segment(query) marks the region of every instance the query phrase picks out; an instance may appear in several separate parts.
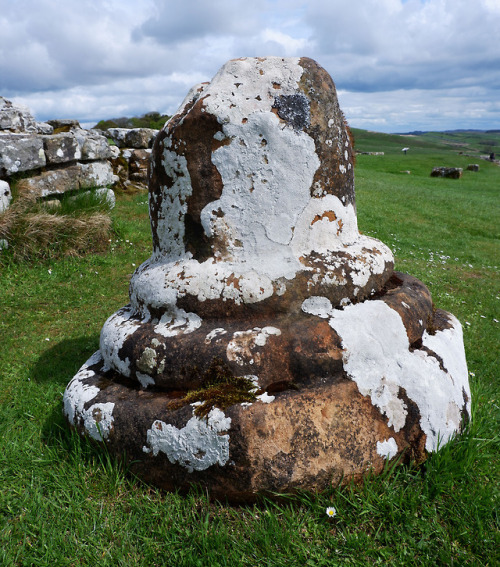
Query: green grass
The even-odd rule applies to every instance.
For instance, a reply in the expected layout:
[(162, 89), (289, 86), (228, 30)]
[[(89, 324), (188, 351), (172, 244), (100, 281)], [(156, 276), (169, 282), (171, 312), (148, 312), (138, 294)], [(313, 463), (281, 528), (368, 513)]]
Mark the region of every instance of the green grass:
[[(499, 425), (498, 350), (500, 307), (498, 268), (500, 167), (481, 161), (479, 173), (466, 172), (460, 181), (428, 177), (435, 165), (463, 165), (467, 160), (444, 144), (424, 141), (418, 146), (396, 137), (364, 133), (357, 135), (357, 149), (386, 152), (384, 156), (359, 156), (356, 169), (357, 205), (360, 230), (387, 242), (396, 254), (397, 268), (417, 276), (430, 286), (436, 306), (452, 311), (462, 321), (473, 394), (473, 422), (466, 432), (419, 467), (391, 467), (381, 477), (368, 479), (363, 485), (330, 490), (320, 495), (305, 493), (274, 503), (266, 501), (254, 506), (233, 507), (209, 502), (205, 494), (194, 489), (186, 496), (162, 493), (137, 481), (101, 451), (66, 429), (62, 415), (62, 394), (68, 381), (98, 346), (99, 332), (106, 318), (128, 302), (128, 281), (135, 266), (149, 257), (151, 246), (145, 195), (121, 196), (113, 213), (120, 236), (114, 236), (106, 253), (30, 265), (9, 263), (0, 270), (0, 565), (199, 566), (444, 565), (495, 566), (499, 564)], [(330, 520), (324, 512), (329, 505), (337, 508), (337, 516)], [(400, 150), (406, 144), (412, 148), (405, 157)]]

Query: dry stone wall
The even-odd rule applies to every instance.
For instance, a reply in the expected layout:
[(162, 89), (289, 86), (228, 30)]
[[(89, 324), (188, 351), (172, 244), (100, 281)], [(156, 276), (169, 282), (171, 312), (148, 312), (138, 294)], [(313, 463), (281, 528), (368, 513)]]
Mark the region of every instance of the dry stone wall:
[(46, 123), (36, 121), (29, 110), (0, 97), (0, 213), (8, 208), (12, 199), (12, 183), (15, 182), (19, 198), (34, 196), (38, 199), (51, 199), (60, 197), (65, 194), (96, 188), (106, 189), (110, 201), (115, 202), (111, 187), (127, 189), (133, 186), (140, 189), (146, 189), (148, 165), (153, 141), (158, 131), (144, 128), (128, 129), (113, 129), (106, 131), (82, 129), (77, 120), (52, 120)]

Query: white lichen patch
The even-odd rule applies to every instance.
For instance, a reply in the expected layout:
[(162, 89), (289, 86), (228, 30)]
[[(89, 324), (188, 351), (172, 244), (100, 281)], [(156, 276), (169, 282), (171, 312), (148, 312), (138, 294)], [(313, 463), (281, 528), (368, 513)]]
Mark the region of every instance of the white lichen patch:
[(206, 335), (205, 340), (205, 344), (209, 344), (215, 339), (226, 334), (227, 334), (227, 331), (223, 328), (216, 328)]
[(107, 439), (113, 426), (113, 412), (115, 404), (111, 402), (105, 403), (96, 403), (82, 413), (81, 418), (83, 421), (86, 432), (95, 440), (100, 441)]
[[(469, 416), (471, 415), (471, 395), (470, 386), (468, 380), (468, 372), (463, 340), (463, 333), (461, 324), (455, 316), (448, 314), (449, 321), (452, 327), (438, 332), (431, 336), (426, 330), (422, 337), (422, 341), (423, 345), (440, 356), (443, 361), (444, 366), (448, 371), (452, 378), (456, 389), (460, 389), (464, 391), (468, 399), (466, 409)], [(455, 407), (462, 407), (462, 404), (458, 404), (453, 400)]]
[(224, 185), (220, 199), (208, 204), (202, 211), (201, 218), (206, 234), (210, 236), (220, 231), (218, 224), (222, 211), (224, 222), (225, 242), (229, 243), (230, 254), (233, 261), (258, 265), (258, 271), (273, 278), (294, 276), (300, 266), (288, 246), (293, 236), (297, 220), (303, 209), (311, 199), (310, 190), (315, 172), (320, 164), (315, 148), (314, 140), (305, 132), (283, 127), (278, 118), (271, 110), (271, 100), (265, 112), (249, 114), (246, 124), (232, 122), (223, 126), (224, 131), (232, 142), (217, 149), (212, 155), (212, 160), (221, 175)]
[(261, 353), (255, 348), (260, 347), (264, 347), (269, 336), (277, 336), (281, 335), (281, 331), (277, 328), (270, 326), (262, 328), (256, 327), (253, 329), (245, 331), (238, 331), (234, 333), (226, 348), (226, 355), (228, 360), (236, 363), (241, 366), (248, 364), (255, 364), (259, 365), (261, 361)]
[(63, 396), (63, 411), (68, 420), (71, 425), (76, 426), (81, 422), (89, 435), (96, 440), (101, 441), (107, 438), (113, 426), (113, 415), (114, 403), (96, 403), (85, 410), (85, 405), (97, 396), (100, 391), (98, 387), (86, 384), (85, 381), (95, 375), (94, 371), (90, 370), (89, 367), (104, 361), (99, 350), (83, 365), (68, 385)]
[(274, 401), (276, 396), (270, 395), (266, 392), (263, 393), (263, 394), (256, 396), (257, 397), (255, 398), (263, 403), (270, 403)]
[(136, 376), (143, 388), (146, 388), (151, 385), (155, 385), (155, 381), (152, 377), (147, 374), (137, 371)]
[(399, 314), (382, 301), (375, 300), (348, 306), (341, 310), (335, 311), (330, 320), (330, 325), (342, 339), (344, 367), (350, 378), (355, 381), (361, 394), (370, 397), (372, 402), (388, 419), (388, 424), (397, 432), (406, 424), (407, 410), (399, 390), (404, 389), (408, 398), (416, 404), (420, 413), (420, 425), (426, 436), (426, 450), (435, 452), (439, 442), (445, 443), (460, 430), (460, 412), (452, 409), (465, 407), (463, 391), (470, 397), (460, 323), (455, 318), (452, 322), (454, 328), (436, 332), (432, 337), (426, 335), (424, 345), (432, 350), (443, 360), (446, 370), (441, 369), (437, 358), (420, 349), (410, 352), (407, 334)]
[(387, 459), (393, 458), (398, 452), (398, 447), (396, 442), (394, 438), (390, 437), (389, 439), (382, 442), (377, 442), (377, 453), (381, 456)]
[(328, 298), (319, 296), (312, 296), (303, 301), (301, 308), (305, 313), (314, 315), (324, 319), (328, 318), (332, 315), (333, 311), (333, 307), (331, 302)]
[(360, 237), (358, 232), (356, 212), (353, 205), (344, 205), (338, 197), (329, 194), (319, 198), (311, 199), (303, 209), (297, 221), (291, 245), (296, 257), (307, 255), (313, 251), (319, 253), (342, 249), (355, 243)]
[[(369, 301), (345, 307), (343, 311), (335, 311), (330, 321), (330, 325), (342, 339), (344, 367), (348, 374), (356, 383), (361, 394), (370, 397), (372, 402), (388, 419), (388, 423), (397, 433), (406, 423), (407, 408), (400, 396), (400, 388), (404, 389), (408, 398), (415, 402), (420, 412), (420, 426), (427, 437), (426, 449), (433, 452), (437, 449), (438, 441), (446, 443), (460, 428), (459, 412), (448, 411), (450, 402), (460, 408), (464, 407), (463, 389), (468, 392), (466, 364), (448, 366), (447, 370), (442, 370), (437, 359), (421, 350), (410, 352), (407, 333), (399, 314), (382, 301)], [(433, 350), (445, 361), (458, 352), (461, 362), (465, 361), (461, 334), (455, 326), (454, 332), (437, 331)]]
[(132, 275), (130, 290), (131, 304), (139, 310), (141, 305), (145, 303), (155, 308), (173, 308), (176, 304), (177, 298), (188, 294), (195, 297), (202, 302), (209, 299), (231, 300), (238, 304), (256, 303), (270, 297), (274, 291), (273, 282), (268, 276), (259, 274), (252, 266), (242, 265), (236, 266), (230, 263), (219, 262), (209, 259), (202, 263), (192, 259), (186, 259), (173, 262), (156, 262), (148, 261)]
[(229, 434), (225, 433), (229, 430), (231, 423), (231, 418), (227, 417), (219, 408), (213, 408), (209, 413), (206, 419), (193, 416), (184, 427), (180, 429), (159, 420), (154, 421), (151, 427), (147, 432), (147, 445), (142, 448), (145, 453), (152, 453), (155, 457), (161, 452), (165, 454), (171, 463), (181, 465), (190, 472), (204, 470), (216, 464), (223, 466), (229, 461)]
[(161, 205), (158, 214), (157, 232), (159, 243), (159, 250), (155, 251), (155, 256), (178, 257), (184, 254), (184, 236), (185, 232), (184, 217), (187, 210), (187, 199), (193, 193), (186, 158), (166, 148), (164, 154), (162, 163), (168, 176), (174, 180), (173, 186), (168, 189), (163, 187)]
[(188, 334), (194, 331), (200, 327), (202, 323), (202, 319), (195, 313), (189, 313), (181, 309), (176, 308), (171, 312), (165, 313), (161, 318), (158, 324), (154, 326), (154, 332), (166, 338), (183, 334)]
[(111, 368), (115, 369), (123, 375), (129, 377), (130, 375), (130, 360), (127, 358), (120, 358), (119, 352), (127, 338), (133, 334), (141, 325), (150, 319), (142, 317), (130, 306), (125, 306), (110, 317), (108, 319), (103, 326), (100, 337), (100, 350), (106, 364)]

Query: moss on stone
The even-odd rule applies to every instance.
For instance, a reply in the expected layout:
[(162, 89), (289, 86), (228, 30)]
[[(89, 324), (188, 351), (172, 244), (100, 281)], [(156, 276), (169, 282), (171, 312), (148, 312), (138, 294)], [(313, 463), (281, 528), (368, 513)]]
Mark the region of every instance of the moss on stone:
[(181, 407), (186, 404), (191, 404), (197, 402), (202, 402), (195, 407), (194, 414), (198, 417), (207, 417), (210, 411), (215, 407), (223, 410), (237, 403), (254, 402), (258, 391), (253, 381), (248, 378), (234, 375), (226, 363), (221, 359), (216, 357), (212, 361), (208, 369), (204, 374), (201, 387), (195, 390), (188, 391), (183, 398), (175, 402), (175, 407)]

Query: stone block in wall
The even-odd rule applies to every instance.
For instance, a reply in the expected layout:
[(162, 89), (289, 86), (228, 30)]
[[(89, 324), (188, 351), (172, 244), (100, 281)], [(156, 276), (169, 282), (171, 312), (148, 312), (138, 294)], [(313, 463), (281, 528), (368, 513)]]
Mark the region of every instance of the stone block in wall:
[(118, 181), (118, 177), (114, 173), (111, 164), (107, 161), (96, 161), (94, 162), (79, 164), (81, 175), (81, 188), (104, 187), (112, 185)]
[(158, 130), (146, 128), (136, 128), (132, 129), (122, 128), (111, 128), (106, 131), (107, 136), (111, 138), (119, 148), (123, 148), (146, 149), (151, 147), (154, 139), (158, 132)]
[(36, 121), (27, 108), (23, 106), (17, 105), (2, 97), (0, 97), (0, 130), (7, 130), (15, 133), (28, 132), (37, 133)]
[(147, 184), (148, 178), (148, 166), (150, 161), (151, 151), (150, 149), (136, 149), (131, 152), (129, 160), (129, 177), (130, 181)]
[(53, 134), (53, 128), (47, 123), (35, 121), (28, 108), (20, 105), (16, 105), (10, 101), (0, 96), (0, 131), (6, 131), (14, 133)]
[(0, 213), (4, 212), (10, 205), (12, 198), (10, 187), (6, 181), (0, 180)]
[(125, 128), (110, 128), (104, 133), (120, 148), (126, 147), (125, 137), (129, 129)]
[(31, 194), (39, 198), (51, 196), (93, 187), (101, 187), (112, 185), (117, 179), (109, 162), (105, 161), (100, 161), (89, 163), (77, 163), (64, 168), (43, 172), (39, 175), (24, 179), (19, 181), (17, 185), (17, 189), (20, 195), (27, 194)]
[(130, 148), (140, 149), (144, 149), (151, 148), (153, 141), (157, 134), (158, 130), (146, 128), (136, 128), (128, 131), (125, 137), (126, 146)]
[(43, 122), (36, 122), (37, 133), (43, 135), (50, 135), (54, 133), (54, 129), (50, 124)]
[(106, 137), (96, 130), (91, 131), (82, 129), (75, 129), (72, 133), (75, 137), (80, 148), (81, 154), (81, 160), (85, 161), (96, 160), (102, 160), (111, 158), (113, 154), (110, 146)]
[(79, 129), (80, 127), (78, 120), (72, 119), (55, 119), (47, 121), (49, 122), (47, 123), (53, 127), (55, 133), (68, 132), (74, 129)]
[(44, 150), (42, 137), (26, 135), (27, 134), (0, 134), (0, 177), (8, 177), (16, 173), (38, 169), (46, 165), (46, 159)]
[(78, 160), (83, 156), (78, 142), (73, 133), (60, 133), (47, 136), (43, 136), (43, 141), (46, 158), (48, 164), (56, 164), (65, 163)]

